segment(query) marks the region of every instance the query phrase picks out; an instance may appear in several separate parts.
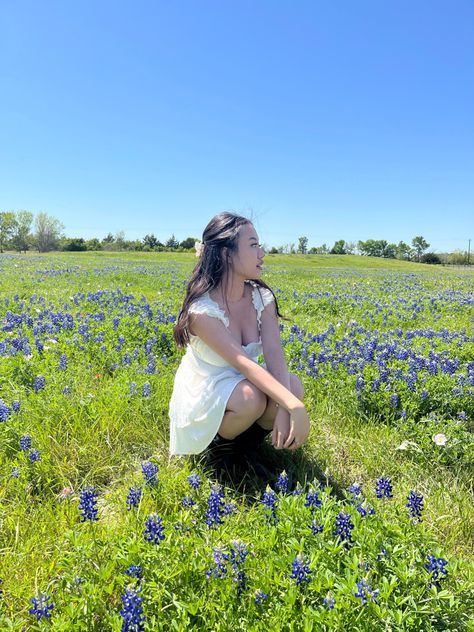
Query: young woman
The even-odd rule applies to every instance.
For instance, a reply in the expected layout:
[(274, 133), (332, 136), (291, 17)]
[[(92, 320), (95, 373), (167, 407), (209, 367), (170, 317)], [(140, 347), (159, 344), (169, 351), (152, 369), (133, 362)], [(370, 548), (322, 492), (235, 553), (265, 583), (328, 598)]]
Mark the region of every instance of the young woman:
[[(277, 301), (271, 289), (260, 279), (264, 254), (254, 227), (248, 219), (225, 211), (215, 216), (206, 227), (199, 248), (199, 260), (192, 274), (174, 332), (174, 337), (178, 347), (188, 347), (176, 374), (170, 405), (170, 454), (199, 454), (208, 448), (216, 468), (229, 468), (235, 457), (246, 456), (251, 462), (256, 447), (270, 431), (274, 448), (298, 449), (306, 440), (309, 433), (309, 418), (303, 403), (303, 387), (298, 377), (288, 372), (280, 340)], [(262, 367), (257, 360), (263, 355), (265, 363)]]

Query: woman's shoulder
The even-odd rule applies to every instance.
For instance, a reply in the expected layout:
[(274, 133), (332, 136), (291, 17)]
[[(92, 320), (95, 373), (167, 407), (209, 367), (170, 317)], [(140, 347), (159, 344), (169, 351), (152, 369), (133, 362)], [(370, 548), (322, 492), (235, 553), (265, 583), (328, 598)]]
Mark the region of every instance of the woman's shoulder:
[(216, 302), (210, 297), (208, 292), (207, 292), (196, 299), (190, 304), (188, 312), (196, 314), (203, 314), (220, 319), (228, 327), (228, 318)]
[(255, 308), (259, 311), (263, 310), (267, 305), (274, 301), (274, 294), (269, 288), (259, 285), (254, 281), (250, 280), (246, 281), (252, 286), (252, 300)]

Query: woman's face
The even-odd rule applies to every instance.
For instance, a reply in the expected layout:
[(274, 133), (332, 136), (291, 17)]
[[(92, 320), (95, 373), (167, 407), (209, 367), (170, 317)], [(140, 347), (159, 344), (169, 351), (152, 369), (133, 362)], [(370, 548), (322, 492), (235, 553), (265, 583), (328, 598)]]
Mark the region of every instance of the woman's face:
[(233, 273), (241, 276), (245, 279), (251, 279), (260, 278), (262, 269), (263, 260), (265, 253), (259, 243), (258, 236), (254, 227), (251, 223), (243, 225), (240, 229), (237, 241), (237, 250), (233, 255)]

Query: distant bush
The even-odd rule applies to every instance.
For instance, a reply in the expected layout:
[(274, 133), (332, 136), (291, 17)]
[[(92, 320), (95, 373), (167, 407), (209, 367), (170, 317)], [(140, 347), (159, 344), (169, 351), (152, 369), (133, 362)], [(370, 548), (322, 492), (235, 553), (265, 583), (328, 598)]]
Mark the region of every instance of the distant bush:
[(431, 264), (441, 264), (442, 262), (441, 258), (435, 253), (431, 252), (430, 252), (423, 254), (420, 259), (421, 264), (422, 263)]

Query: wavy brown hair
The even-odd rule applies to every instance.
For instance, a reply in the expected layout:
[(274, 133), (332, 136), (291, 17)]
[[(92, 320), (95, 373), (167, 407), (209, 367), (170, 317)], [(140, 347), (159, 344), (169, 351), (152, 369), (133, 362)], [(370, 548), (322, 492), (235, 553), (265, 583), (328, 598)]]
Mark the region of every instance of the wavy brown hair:
[[(202, 240), (202, 252), (198, 262), (194, 269), (186, 290), (186, 295), (175, 326), (173, 330), (173, 336), (178, 347), (185, 347), (189, 342), (189, 308), (191, 304), (207, 292), (219, 286), (223, 279), (226, 271), (231, 269), (231, 253), (237, 252), (238, 244), (238, 237), (241, 226), (252, 223), (249, 219), (229, 212), (222, 212), (211, 219), (204, 230)], [(264, 287), (271, 291), (275, 299), (277, 315), (282, 318), (275, 295), (266, 283), (258, 279), (251, 279), (257, 286)]]

